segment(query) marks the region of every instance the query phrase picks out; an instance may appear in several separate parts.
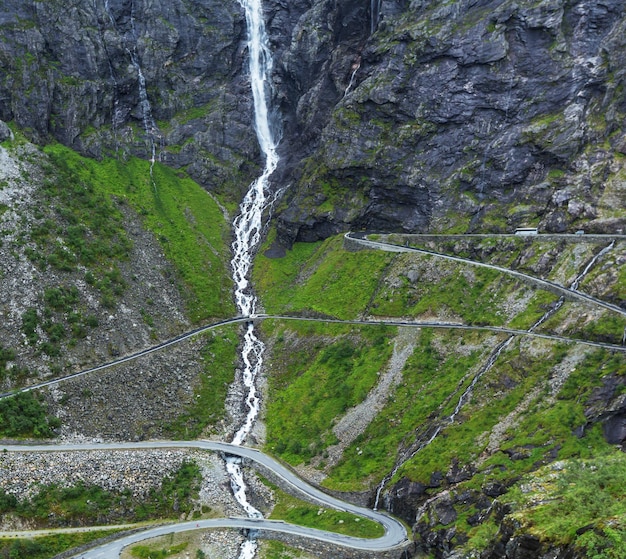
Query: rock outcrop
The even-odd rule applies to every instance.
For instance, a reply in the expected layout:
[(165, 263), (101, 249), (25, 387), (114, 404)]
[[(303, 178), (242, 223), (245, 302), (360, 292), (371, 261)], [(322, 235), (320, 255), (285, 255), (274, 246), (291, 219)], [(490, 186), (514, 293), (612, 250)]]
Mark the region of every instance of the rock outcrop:
[(237, 197), (252, 177), (258, 150), (251, 122), (251, 102), (246, 78), (244, 53), (245, 25), (239, 4), (235, 1), (205, 2), (122, 0), (73, 1), (69, 6), (63, 2), (28, 2), (10, 0), (0, 6), (0, 62), (4, 70), (0, 82), (0, 119), (14, 122), (36, 141), (43, 142), (53, 138), (83, 153), (94, 156), (132, 154), (150, 158), (152, 141), (159, 159), (176, 168), (183, 167), (200, 182), (214, 191), (234, 190)]

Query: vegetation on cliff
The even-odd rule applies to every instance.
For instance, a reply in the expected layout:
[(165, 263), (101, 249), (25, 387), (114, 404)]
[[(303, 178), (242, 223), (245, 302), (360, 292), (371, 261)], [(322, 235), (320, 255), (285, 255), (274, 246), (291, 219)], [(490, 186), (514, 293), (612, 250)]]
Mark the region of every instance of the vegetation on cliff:
[[(228, 227), (219, 205), (188, 178), (165, 166), (155, 163), (152, 172), (150, 162), (134, 158), (125, 161), (111, 158), (98, 161), (83, 157), (57, 143), (44, 148), (56, 166), (53, 175), (62, 187), (58, 191), (65, 199), (60, 201), (63, 208), (72, 208), (78, 197), (67, 187), (74, 185), (81, 192), (95, 190), (101, 198), (85, 204), (93, 208), (110, 205), (112, 196), (119, 204), (128, 203), (139, 216), (145, 228), (152, 232), (159, 242), (168, 260), (174, 264), (181, 280), (181, 288), (186, 299), (187, 311), (193, 322), (205, 321), (211, 318), (221, 318), (232, 315), (230, 292), (231, 284), (227, 267), (228, 260), (227, 243)], [(85, 223), (89, 211), (73, 219), (76, 223), (91, 232), (97, 233), (99, 239), (108, 232), (101, 225)], [(107, 254), (94, 254), (90, 259), (102, 261)], [(74, 250), (83, 257), (83, 251)]]
[(95, 541), (113, 534), (118, 530), (101, 530), (82, 533), (64, 534), (45, 536), (34, 539), (4, 539), (0, 540), (0, 557), (3, 559), (14, 559), (24, 557), (31, 559), (50, 559), (64, 552)]
[(0, 437), (9, 438), (51, 438), (54, 434), (54, 430), (61, 426), (61, 421), (56, 417), (48, 413), (47, 408), (33, 392), (23, 392), (7, 398), (0, 400)]
[[(341, 327), (284, 321), (266, 321), (263, 328), (271, 341), (267, 417), (267, 448), (292, 463), (313, 465), (330, 489), (368, 491), (371, 500), (384, 479), (381, 502), (414, 525), (414, 531), (424, 551), (446, 545), (486, 549), (495, 543), (494, 502), (514, 498), (521, 476), (547, 463), (585, 458), (593, 469), (594, 461), (617, 460), (609, 433), (611, 413), (599, 411), (613, 405), (619, 423), (621, 395), (626, 391), (624, 352), (527, 336), (513, 338), (490, 363), (493, 352), (510, 334), (437, 328), (416, 328), (401, 335), (397, 327), (367, 326)], [(396, 254), (373, 251), (346, 252), (338, 238), (313, 245), (296, 245), (281, 258), (258, 257), (255, 272), (262, 300), (274, 312), (350, 317), (377, 321), (380, 317), (528, 328), (553, 308), (559, 296), (492, 270), (483, 270), (421, 254)], [(567, 285), (583, 270), (600, 248), (595, 244), (495, 239), (462, 243), (475, 260), (510, 265)], [(602, 339), (619, 345), (626, 320), (616, 312), (568, 301), (551, 318), (534, 328), (534, 332), (592, 339), (590, 324), (599, 332), (605, 324), (615, 334)], [(379, 337), (382, 344), (367, 361), (374, 374), (369, 394), (320, 389), (334, 374), (345, 383), (351, 377), (341, 369), (355, 370), (355, 346), (360, 354), (369, 350), (367, 340)], [(602, 272), (624, 250), (619, 243), (583, 277), (581, 288), (599, 296), (616, 291), (619, 276)], [(365, 421), (357, 420), (375, 387), (398, 366), (401, 372), (387, 387), (381, 407)], [(553, 540), (539, 515), (535, 522), (543, 545), (568, 546), (573, 540)], [(588, 545), (617, 546), (606, 534)], [(342, 426), (349, 416), (358, 431), (346, 436)], [(574, 531), (583, 528), (583, 518), (570, 517)], [(618, 490), (609, 497), (618, 506), (624, 495)], [(451, 252), (445, 241), (435, 248), (431, 240), (429, 248)], [(280, 442), (286, 432), (299, 434), (284, 444)], [(333, 263), (341, 263), (336, 274), (326, 273)], [(398, 364), (400, 350), (408, 345), (410, 350)], [(526, 532), (522, 529), (509, 534), (512, 539)], [(313, 405), (318, 397), (324, 397), (324, 405)], [(356, 297), (334, 297), (341, 291)], [(572, 465), (572, 484), (578, 470)], [(362, 340), (350, 346), (349, 338)], [(505, 253), (500, 248), (513, 242)]]
[(133, 158), (97, 160), (86, 158), (59, 144), (51, 144), (41, 149), (29, 143), (16, 131), (16, 139), (5, 141), (0, 149), (5, 162), (1, 189), (5, 201), (1, 221), (2, 241), (0, 249), (5, 267), (1, 289), (4, 302), (0, 375), (6, 388), (32, 383), (34, 378), (49, 377), (114, 358), (176, 334), (193, 325), (233, 315), (230, 291), (228, 221), (218, 202), (187, 177), (164, 166)]

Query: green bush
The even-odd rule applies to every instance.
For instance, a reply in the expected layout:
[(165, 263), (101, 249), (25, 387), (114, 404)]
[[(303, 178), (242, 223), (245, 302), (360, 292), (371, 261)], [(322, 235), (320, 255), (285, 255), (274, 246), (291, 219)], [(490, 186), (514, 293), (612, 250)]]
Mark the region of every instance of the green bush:
[(520, 521), (524, 530), (528, 530), (544, 541), (558, 546), (570, 545), (582, 556), (597, 559), (616, 559), (626, 557), (626, 492), (623, 487), (626, 476), (626, 458), (621, 451), (608, 456), (585, 461), (571, 460), (563, 464), (561, 472), (544, 471), (525, 481), (532, 489), (523, 493), (518, 489), (507, 496), (508, 500), (515, 499), (513, 516)]
[(78, 289), (74, 286), (67, 287), (63, 286), (57, 288), (47, 288), (44, 292), (44, 302), (54, 310), (59, 311), (70, 312), (79, 301), (79, 294)]
[(16, 357), (16, 352), (12, 349), (6, 348), (0, 344), (0, 379), (5, 378), (7, 371), (6, 366), (9, 361), (13, 361)]
[(37, 310), (34, 308), (29, 308), (25, 310), (22, 316), (22, 332), (26, 335), (27, 339), (31, 345), (35, 344), (38, 341), (39, 337), (36, 331), (36, 329), (39, 323), (39, 318)]
[(18, 393), (14, 396), (0, 400), (0, 436), (12, 438), (30, 437), (39, 438), (47, 438), (53, 436), (53, 430), (60, 426), (60, 422), (57, 418), (47, 415), (46, 409), (31, 391)]

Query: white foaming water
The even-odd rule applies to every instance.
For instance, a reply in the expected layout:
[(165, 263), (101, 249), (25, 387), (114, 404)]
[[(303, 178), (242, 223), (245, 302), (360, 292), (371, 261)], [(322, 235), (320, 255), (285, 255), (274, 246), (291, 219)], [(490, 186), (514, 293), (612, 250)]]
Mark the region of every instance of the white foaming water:
[(157, 140), (162, 138), (152, 114), (151, 105), (147, 93), (145, 77), (142, 70), (137, 51), (137, 45), (138, 37), (135, 23), (134, 10), (134, 1), (131, 4), (131, 16), (130, 20), (132, 33), (135, 40), (132, 50), (126, 49), (129, 55), (132, 63), (137, 72), (138, 77), (140, 104), (144, 129), (149, 142), (151, 151), (150, 168), (150, 176), (153, 186), (156, 191), (156, 186), (153, 175), (153, 170), (156, 159), (156, 148)]
[(272, 133), (265, 88), (269, 88), (269, 78), (272, 67), (272, 60), (263, 18), (262, 4), (260, 0), (239, 0), (245, 11), (248, 30), (248, 41), (250, 76), (254, 105), (255, 127), (260, 147), (266, 161), (262, 174), (250, 187), (240, 206), (240, 213), (234, 222), (234, 234), (232, 266), (235, 285), (235, 297), (238, 310), (245, 316), (254, 316), (256, 304), (255, 296), (248, 292), (248, 275), (251, 265), (254, 251), (260, 239), (263, 212), (266, 202), (266, 193), (269, 177), (276, 168), (278, 161), (276, 150), (276, 142)]
[(575, 279), (569, 289), (578, 290), (580, 283), (586, 276), (593, 266), (595, 266), (596, 262), (601, 258), (607, 253), (612, 250), (615, 244), (615, 239), (610, 244), (605, 247), (594, 256), (590, 261), (585, 268)]
[[(265, 158), (264, 170), (259, 178), (252, 183), (240, 206), (240, 214), (233, 222), (234, 240), (232, 245), (233, 255), (231, 263), (235, 285), (235, 300), (239, 314), (254, 317), (256, 310), (256, 298), (249, 288), (249, 273), (255, 249), (260, 241), (263, 212), (266, 206), (266, 198), (269, 178), (278, 164), (275, 139), (272, 131), (266, 94), (270, 87), (269, 80), (272, 67), (272, 58), (269, 50), (261, 0), (240, 0), (247, 21), (250, 77), (254, 106), (254, 122), (260, 148)], [(255, 382), (263, 362), (262, 358), (265, 347), (255, 334), (253, 321), (247, 324), (241, 355), (243, 363), (243, 383), (247, 391), (246, 404), (248, 411), (244, 423), (235, 434), (232, 444), (242, 445), (251, 430), (258, 415), (259, 405)], [(239, 458), (229, 457), (226, 461), (226, 468), (231, 480), (231, 486), (235, 497), (250, 517), (259, 518), (263, 515), (249, 503)], [(251, 559), (256, 555), (257, 542), (252, 536), (240, 548), (239, 559)]]
[(348, 86), (345, 89), (343, 97), (345, 98), (351, 89), (354, 83), (355, 79), (357, 73), (360, 68), (360, 55), (357, 60), (352, 66), (352, 71)]

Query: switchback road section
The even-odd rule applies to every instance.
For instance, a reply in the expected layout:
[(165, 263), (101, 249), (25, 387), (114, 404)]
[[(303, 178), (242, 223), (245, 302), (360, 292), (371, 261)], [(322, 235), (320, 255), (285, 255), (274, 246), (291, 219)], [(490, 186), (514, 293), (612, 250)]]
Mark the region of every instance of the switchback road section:
[(345, 233), (345, 238), (365, 247), (391, 252), (410, 252), (428, 255), (438, 258), (490, 269), (513, 276), (569, 298), (574, 299), (605, 308), (626, 317), (626, 309), (591, 296), (587, 294), (544, 279), (510, 269), (473, 260), (449, 255), (434, 251), (379, 241), (368, 240), (364, 234)]
[(302, 495), (306, 499), (328, 507), (360, 516), (381, 524), (384, 529), (384, 535), (376, 539), (358, 538), (315, 529), (298, 526), (279, 521), (273, 521), (262, 519), (230, 518), (203, 520), (179, 523), (152, 528), (126, 536), (75, 556), (82, 559), (111, 559), (119, 557), (122, 549), (127, 546), (146, 539), (171, 533), (212, 528), (233, 528), (259, 530), (278, 531), (312, 539), (357, 550), (384, 551), (403, 548), (408, 542), (406, 529), (400, 521), (384, 513), (355, 505), (333, 497), (310, 485), (280, 463), (256, 449), (239, 446), (217, 441), (200, 440), (196, 441), (156, 441), (76, 444), (64, 443), (45, 445), (9, 445), (2, 447), (2, 451), (13, 452), (58, 452), (104, 450), (131, 450), (177, 448), (187, 448), (218, 452), (225, 455), (236, 456), (255, 462), (279, 478), (283, 483)]

